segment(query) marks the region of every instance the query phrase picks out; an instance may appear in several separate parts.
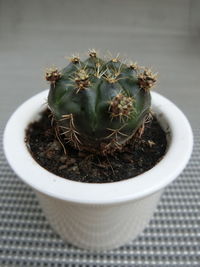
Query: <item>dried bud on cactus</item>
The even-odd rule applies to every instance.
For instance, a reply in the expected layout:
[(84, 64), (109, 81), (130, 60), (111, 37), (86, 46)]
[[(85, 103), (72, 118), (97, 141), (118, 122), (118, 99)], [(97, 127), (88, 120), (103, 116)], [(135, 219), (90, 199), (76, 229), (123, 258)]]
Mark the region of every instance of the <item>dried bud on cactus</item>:
[(71, 59), (70, 57), (70, 62), (74, 63), (75, 64), (79, 63), (80, 62), (80, 58), (77, 54), (77, 57), (76, 55), (72, 55)]
[(95, 49), (90, 49), (89, 52), (89, 56), (92, 57), (97, 57), (97, 53)]
[(139, 74), (138, 76), (138, 80), (140, 87), (144, 89), (144, 90), (148, 90), (152, 88), (155, 84), (157, 80), (157, 74), (154, 74), (150, 71), (152, 70), (145, 69), (144, 72)]
[(103, 154), (112, 153), (116, 150), (123, 149), (124, 145), (130, 140), (142, 124), (150, 109), (151, 99), (149, 90), (155, 83), (157, 77), (147, 70), (141, 72), (138, 66), (134, 64), (128, 66), (120, 61), (118, 56), (106, 62), (98, 57), (95, 50), (89, 50), (89, 58), (82, 62), (78, 57), (74, 57), (70, 64), (61, 71), (61, 73), (57, 70), (48, 72), (46, 79), (54, 83), (49, 92), (48, 100), (48, 104), (55, 120), (59, 134), (64, 136), (65, 140), (77, 149), (82, 150), (87, 150), (95, 153), (99, 153)]
[(137, 62), (132, 63), (132, 61), (130, 64), (130, 68), (137, 71), (138, 69), (139, 71), (139, 67), (137, 63)]
[(50, 83), (54, 83), (61, 78), (61, 74), (56, 67), (51, 67), (53, 68), (50, 68), (46, 70), (46, 74), (45, 76), (46, 80), (50, 82)]

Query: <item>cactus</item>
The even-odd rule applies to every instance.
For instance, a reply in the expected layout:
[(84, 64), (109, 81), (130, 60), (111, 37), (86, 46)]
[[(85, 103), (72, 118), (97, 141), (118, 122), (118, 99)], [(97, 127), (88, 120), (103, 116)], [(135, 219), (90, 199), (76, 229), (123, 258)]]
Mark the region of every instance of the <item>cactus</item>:
[(122, 150), (125, 144), (133, 137), (136, 132), (143, 124), (150, 111), (151, 99), (150, 90), (156, 81), (156, 75), (149, 70), (138, 66), (137, 64), (126, 64), (120, 61), (118, 57), (105, 61), (99, 58), (95, 50), (89, 50), (89, 58), (84, 61), (80, 60), (79, 56), (73, 56), (70, 60), (70, 64), (60, 71), (56, 68), (49, 69), (46, 73), (46, 80), (50, 82), (50, 89), (48, 97), (48, 105), (53, 115), (56, 125), (56, 131), (59, 139), (69, 143), (77, 149), (90, 151), (95, 153), (106, 154), (112, 153), (116, 150)]

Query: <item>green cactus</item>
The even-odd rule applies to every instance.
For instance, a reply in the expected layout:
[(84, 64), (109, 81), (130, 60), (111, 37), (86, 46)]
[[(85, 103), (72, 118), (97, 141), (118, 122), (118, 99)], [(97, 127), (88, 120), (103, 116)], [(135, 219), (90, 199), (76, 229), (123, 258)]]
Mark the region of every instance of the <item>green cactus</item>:
[(46, 73), (46, 80), (50, 82), (50, 89), (48, 97), (48, 105), (56, 122), (57, 133), (58, 137), (62, 135), (67, 143), (68, 142), (77, 149), (82, 150), (87, 150), (96, 153), (106, 154), (123, 149), (124, 145), (133, 137), (136, 132), (143, 124), (145, 119), (149, 114), (151, 102), (150, 89), (156, 82), (156, 76), (151, 71), (144, 68), (140, 68), (135, 64), (127, 65), (121, 62), (118, 58), (114, 58), (106, 62), (98, 57), (95, 50), (89, 50), (89, 58), (82, 62), (78, 56), (72, 57), (69, 65), (60, 71), (56, 68), (49, 69)]

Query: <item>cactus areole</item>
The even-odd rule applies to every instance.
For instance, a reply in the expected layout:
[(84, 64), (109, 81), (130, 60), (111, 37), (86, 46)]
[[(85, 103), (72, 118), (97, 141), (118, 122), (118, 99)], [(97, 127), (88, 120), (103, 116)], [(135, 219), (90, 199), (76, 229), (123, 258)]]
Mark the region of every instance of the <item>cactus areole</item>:
[(62, 140), (64, 140), (78, 150), (87, 150), (95, 153), (106, 154), (112, 153), (116, 150), (122, 150), (125, 144), (131, 139), (137, 131), (144, 123), (150, 111), (151, 101), (150, 90), (156, 81), (156, 76), (150, 70), (138, 67), (135, 63), (128, 65), (122, 62), (117, 58), (106, 61), (98, 57), (95, 51), (91, 50), (87, 59), (82, 62), (78, 56), (72, 57), (68, 66), (67, 66), (60, 71), (56, 68), (48, 69), (46, 73), (46, 80), (50, 82), (50, 89), (48, 97), (48, 104), (53, 116), (55, 128), (58, 138), (62, 135)]

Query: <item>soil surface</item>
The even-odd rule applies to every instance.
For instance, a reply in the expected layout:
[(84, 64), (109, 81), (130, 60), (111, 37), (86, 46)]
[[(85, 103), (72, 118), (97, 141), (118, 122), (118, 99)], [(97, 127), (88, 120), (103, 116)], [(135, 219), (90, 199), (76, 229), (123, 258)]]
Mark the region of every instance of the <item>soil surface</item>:
[(134, 177), (150, 169), (154, 166), (161, 160), (165, 153), (167, 145), (166, 136), (155, 117), (153, 117), (152, 121), (146, 125), (145, 129), (141, 137), (137, 137), (128, 144), (125, 147), (123, 152), (115, 152), (114, 155), (102, 156), (92, 154), (89, 152), (84, 152), (78, 151), (67, 144), (65, 147), (66, 155), (62, 146), (56, 137), (54, 130), (51, 125), (50, 114), (49, 110), (45, 110), (41, 115), (40, 120), (30, 124), (26, 132), (26, 143), (33, 157), (42, 167), (55, 174), (64, 178), (76, 181), (92, 183), (105, 183), (118, 181)]

